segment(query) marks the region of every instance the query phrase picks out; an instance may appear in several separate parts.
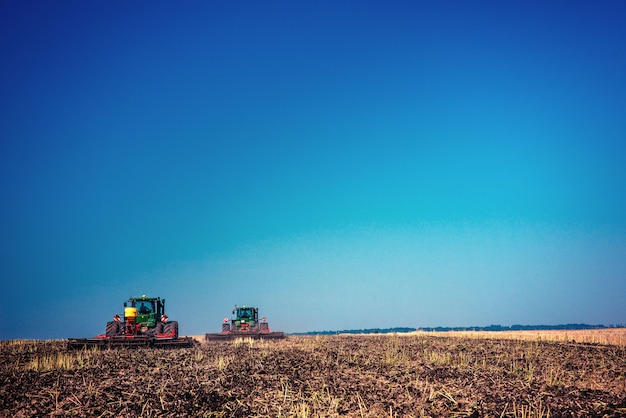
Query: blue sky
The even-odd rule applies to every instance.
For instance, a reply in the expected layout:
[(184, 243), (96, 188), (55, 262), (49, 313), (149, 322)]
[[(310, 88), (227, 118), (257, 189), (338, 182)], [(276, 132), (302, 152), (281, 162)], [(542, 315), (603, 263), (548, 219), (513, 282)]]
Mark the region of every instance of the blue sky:
[(275, 330), (291, 332), (353, 328), (581, 323), (626, 324), (626, 3), (616, 0), (597, 3), (569, 1), (381, 2), (162, 2), (0, 2), (0, 257), (0, 339), (81, 337), (98, 334), (130, 295), (165, 296), (170, 317), (179, 321), (183, 335), (216, 331), (234, 304), (257, 305)]

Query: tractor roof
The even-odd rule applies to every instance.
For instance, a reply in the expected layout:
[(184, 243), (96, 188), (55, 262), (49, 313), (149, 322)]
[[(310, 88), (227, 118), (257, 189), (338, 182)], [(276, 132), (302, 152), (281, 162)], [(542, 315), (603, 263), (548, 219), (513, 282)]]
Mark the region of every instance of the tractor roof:
[(130, 297), (129, 300), (132, 301), (154, 301), (160, 299), (160, 297), (148, 297), (145, 295), (140, 296), (142, 297)]

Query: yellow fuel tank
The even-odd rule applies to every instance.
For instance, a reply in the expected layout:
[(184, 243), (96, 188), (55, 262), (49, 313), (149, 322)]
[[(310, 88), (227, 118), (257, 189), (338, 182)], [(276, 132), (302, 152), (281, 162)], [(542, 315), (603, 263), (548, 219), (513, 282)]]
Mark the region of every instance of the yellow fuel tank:
[(136, 318), (137, 316), (137, 308), (133, 307), (126, 307), (125, 310), (124, 316), (127, 318)]

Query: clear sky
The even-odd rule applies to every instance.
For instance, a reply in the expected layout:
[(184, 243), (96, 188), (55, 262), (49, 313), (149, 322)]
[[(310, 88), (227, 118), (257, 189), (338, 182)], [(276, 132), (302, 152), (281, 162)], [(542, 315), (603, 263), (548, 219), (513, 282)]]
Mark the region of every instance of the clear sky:
[(583, 323), (626, 324), (626, 3), (622, 1), (205, 1), (63, 2), (3, 0), (0, 7), (0, 338), (65, 338), (97, 335), (130, 295), (165, 296), (171, 319), (179, 320), (182, 335), (217, 331), (234, 304), (258, 305), (273, 329), (291, 332), (353, 328)]

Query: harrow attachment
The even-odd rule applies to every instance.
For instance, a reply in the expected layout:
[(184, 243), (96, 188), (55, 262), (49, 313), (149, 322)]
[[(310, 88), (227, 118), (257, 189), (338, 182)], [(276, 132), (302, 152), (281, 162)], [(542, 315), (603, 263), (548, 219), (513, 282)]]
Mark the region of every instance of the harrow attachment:
[(233, 340), (239, 338), (264, 339), (281, 339), (285, 338), (285, 334), (282, 332), (253, 332), (249, 333), (243, 332), (226, 332), (222, 333), (205, 333), (205, 341)]
[(71, 350), (95, 347), (99, 349), (122, 348), (186, 348), (198, 345), (199, 343), (191, 337), (165, 338), (160, 339), (146, 336), (136, 336), (130, 337), (122, 336), (108, 337), (104, 336), (102, 337), (98, 336), (93, 338), (70, 338), (67, 342), (67, 348)]

